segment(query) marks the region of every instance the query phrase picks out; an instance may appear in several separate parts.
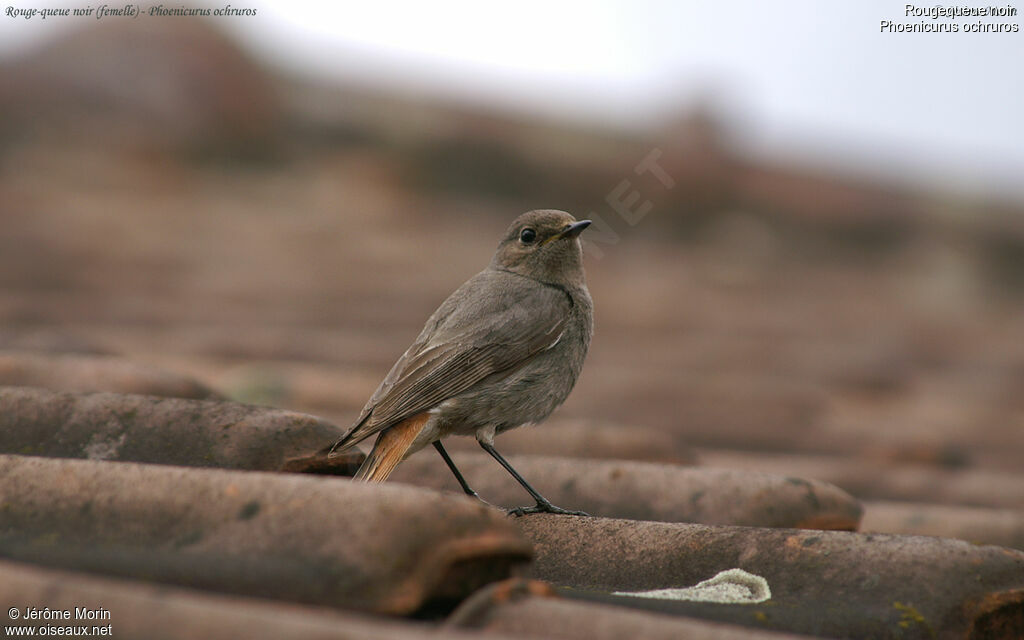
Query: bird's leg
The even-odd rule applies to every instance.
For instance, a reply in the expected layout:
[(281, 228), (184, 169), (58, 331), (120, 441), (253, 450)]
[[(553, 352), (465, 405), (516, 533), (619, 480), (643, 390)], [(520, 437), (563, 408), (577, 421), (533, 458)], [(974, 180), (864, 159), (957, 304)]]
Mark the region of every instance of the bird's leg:
[(528, 507), (519, 507), (508, 510), (509, 515), (520, 516), (531, 513), (548, 513), (568, 515), (590, 516), (584, 512), (567, 510), (554, 505), (535, 490), (497, 451), (492, 444), (478, 440), (481, 447), (504, 467), (514, 478), (531, 496), (536, 502), (536, 506)]
[(477, 499), (482, 503), (490, 507), (501, 508), (482, 499), (468, 484), (444, 448), (440, 441), (434, 441), (433, 445), (442, 457), (449, 468), (452, 472), (466, 494)]
[(494, 507), (501, 510), (501, 507), (491, 504), (482, 498), (471, 488), (459, 469), (444, 449), (444, 446), (440, 440), (434, 440), (433, 444), (438, 453), (455, 476), (467, 496), (471, 496), (489, 507)]
[(478, 494), (470, 487), (438, 439), (432, 443), (447, 465), (452, 472), (466, 494), (473, 497), (479, 498)]

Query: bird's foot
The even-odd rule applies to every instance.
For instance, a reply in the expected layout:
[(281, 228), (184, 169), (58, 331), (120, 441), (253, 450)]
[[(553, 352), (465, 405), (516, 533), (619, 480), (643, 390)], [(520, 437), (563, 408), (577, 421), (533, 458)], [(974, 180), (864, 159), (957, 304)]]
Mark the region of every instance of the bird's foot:
[(529, 507), (518, 507), (506, 510), (508, 515), (518, 517), (528, 514), (539, 513), (549, 513), (563, 515), (585, 516), (589, 517), (590, 514), (580, 511), (567, 510), (552, 504), (546, 501), (538, 501), (536, 505)]

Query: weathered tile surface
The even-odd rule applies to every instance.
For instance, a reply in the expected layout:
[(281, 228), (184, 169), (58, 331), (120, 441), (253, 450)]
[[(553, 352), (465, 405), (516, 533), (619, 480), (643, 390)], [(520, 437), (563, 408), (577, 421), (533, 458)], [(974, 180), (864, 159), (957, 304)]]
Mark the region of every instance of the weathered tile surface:
[(307, 455), (331, 443), (341, 431), (335, 426), (317, 417), (290, 411), (214, 400), (194, 400), (130, 394), (60, 392), (30, 387), (0, 387), (0, 452), (60, 457), (259, 470), (278, 470), (292, 457)]
[[(201, 592), (136, 581), (98, 577), (93, 575), (48, 569), (0, 560), (0, 601), (20, 609), (19, 620), (6, 620), (7, 629), (20, 626), (39, 627), (87, 627), (92, 634), (92, 626), (111, 628), (108, 636), (120, 640), (213, 640), (243, 638), (258, 640), (412, 640), (422, 638), (452, 638), (456, 640), (474, 640), (483, 634), (449, 629), (441, 631), (432, 626), (332, 610)], [(69, 612), (69, 619), (25, 620), (24, 612), (32, 607)], [(486, 639), (500, 640), (502, 636), (488, 632)]]
[(814, 478), (834, 484), (862, 499), (907, 501), (923, 503), (954, 504), (984, 507), (1018, 509), (1024, 508), (1024, 467), (1014, 470), (977, 467), (955, 468), (853, 457), (780, 454), (769, 454), (716, 450), (702, 450), (698, 453), (702, 464), (733, 468), (743, 468), (771, 473), (785, 473)]
[[(845, 638), (958, 638), (999, 625), (1013, 633), (1024, 634), (1024, 552), (933, 537), (676, 524), (575, 517), (530, 516), (517, 522), (536, 547), (533, 576), (569, 588), (565, 594), (646, 609), (708, 618), (764, 628)], [(740, 568), (767, 580), (772, 599), (758, 604), (711, 604), (607, 595), (615, 591), (634, 591), (690, 586), (730, 568)]]
[(232, 593), (376, 612), (407, 614), (427, 606), (448, 606), (483, 584), (506, 576), (531, 556), (531, 546), (505, 515), (467, 498), (396, 485), (372, 486), (334, 478), (14, 456), (0, 456), (0, 502), (3, 506), (3, 528), (0, 532), (0, 556), (60, 568), (73, 569)]
[[(595, 515), (643, 520), (777, 527), (795, 527), (850, 530), (857, 527), (861, 511), (859, 503), (848, 494), (832, 485), (814, 480), (735, 470), (676, 466), (628, 461), (587, 460), (536, 456), (510, 456), (509, 461), (538, 491), (557, 505)], [(461, 453), (451, 455), (468, 481), (484, 500), (507, 507), (528, 504), (529, 496), (490, 455)], [(458, 491), (458, 485), (440, 457), (430, 449), (408, 458), (392, 475), (396, 481)]]
[(1024, 511), (1017, 510), (933, 504), (873, 501), (865, 503), (865, 511), (861, 527), (862, 532), (896, 533), (914, 535), (925, 535), (955, 538), (978, 544), (998, 545), (1024, 551)]
[(32, 386), (57, 390), (82, 392), (99, 391), (197, 399), (214, 399), (222, 397), (206, 385), (190, 377), (149, 366), (145, 366), (127, 359), (108, 356), (73, 354), (53, 354), (22, 351), (0, 351), (0, 386)]
[(650, 640), (795, 640), (809, 636), (766, 631), (702, 620), (626, 609), (621, 607), (561, 598), (545, 583), (513, 579), (485, 587), (466, 600), (448, 619), (447, 627), (462, 629), (481, 629), (519, 636), (540, 637), (563, 640), (615, 640), (631, 638)]

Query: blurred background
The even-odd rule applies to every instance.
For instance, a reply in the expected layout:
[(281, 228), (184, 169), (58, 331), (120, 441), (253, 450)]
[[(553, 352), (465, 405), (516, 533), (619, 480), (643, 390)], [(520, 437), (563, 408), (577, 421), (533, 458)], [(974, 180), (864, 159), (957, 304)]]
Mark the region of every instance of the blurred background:
[[(691, 460), (702, 453), (789, 454), (973, 469), (1024, 471), (1024, 86), (1018, 80), (1024, 40), (1022, 33), (885, 33), (880, 22), (932, 22), (904, 15), (903, 3), (580, 1), (495, 4), (440, 0), (428, 2), (143, 5), (139, 17), (0, 15), (0, 348), (114, 354), (196, 375), (236, 399), (308, 411), (347, 425), (441, 299), (487, 263), (508, 222), (529, 208), (559, 208), (596, 221), (587, 234), (587, 276), (596, 305), (596, 333), (589, 361), (573, 395), (551, 420), (551, 429), (582, 425), (590, 434), (648, 433), (666, 459)], [(211, 9), (210, 16), (150, 15), (151, 10)], [(256, 15), (212, 15), (227, 7)]]

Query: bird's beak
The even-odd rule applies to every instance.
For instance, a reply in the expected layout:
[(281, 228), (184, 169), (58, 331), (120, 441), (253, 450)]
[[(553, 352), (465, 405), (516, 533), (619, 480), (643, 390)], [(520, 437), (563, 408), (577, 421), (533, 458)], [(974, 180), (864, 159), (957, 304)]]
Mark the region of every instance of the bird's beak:
[(560, 233), (553, 236), (549, 241), (563, 239), (571, 239), (576, 237), (593, 222), (590, 220), (581, 220), (569, 226)]

